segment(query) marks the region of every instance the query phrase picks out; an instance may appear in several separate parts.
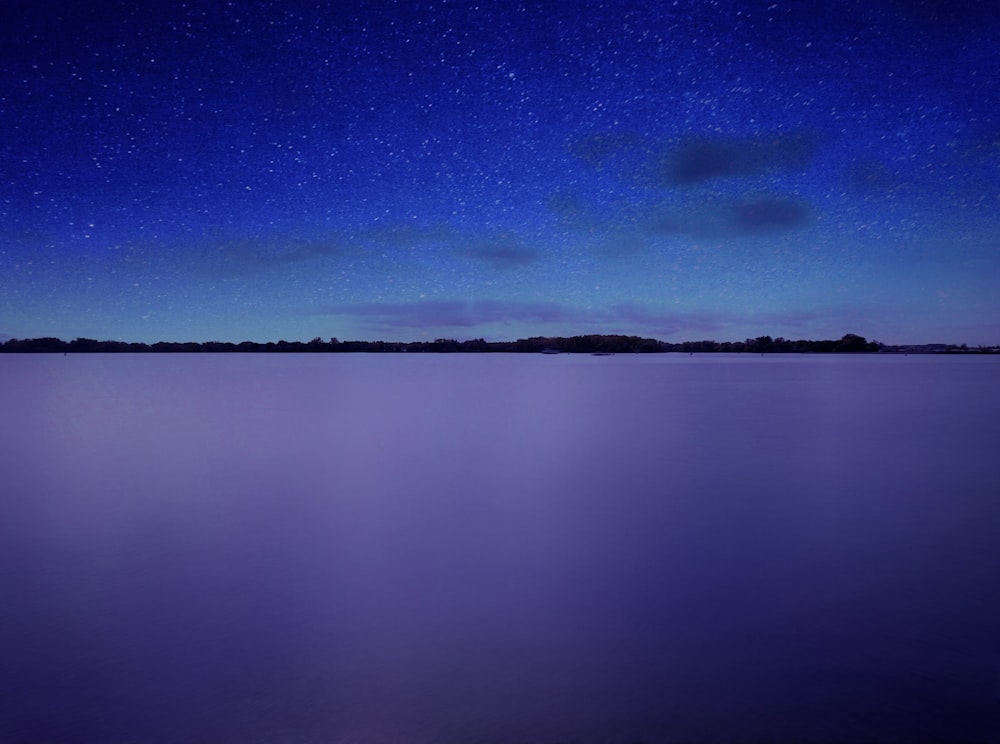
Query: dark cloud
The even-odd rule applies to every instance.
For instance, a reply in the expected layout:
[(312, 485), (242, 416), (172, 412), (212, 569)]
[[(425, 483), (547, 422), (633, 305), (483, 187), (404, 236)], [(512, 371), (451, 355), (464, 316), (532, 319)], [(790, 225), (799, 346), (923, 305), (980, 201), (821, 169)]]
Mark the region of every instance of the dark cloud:
[(750, 233), (772, 232), (794, 228), (802, 225), (809, 220), (809, 209), (801, 201), (785, 198), (762, 197), (758, 198), (741, 200), (735, 203), (732, 209), (733, 215), (732, 224), (737, 231), (745, 234)]
[[(819, 144), (818, 137), (806, 131), (744, 137), (691, 136), (668, 145), (655, 145), (646, 137), (636, 134), (612, 132), (590, 134), (571, 143), (570, 151), (583, 162), (598, 170), (605, 170), (640, 188), (653, 189), (696, 186), (719, 179), (748, 178), (780, 170), (803, 169), (813, 163)], [(573, 191), (559, 190), (550, 197), (548, 205), (551, 211), (564, 221), (580, 222), (594, 214), (595, 208)], [(660, 233), (686, 232), (686, 219), (664, 218), (661, 225)]]
[(922, 28), (933, 33), (941, 33), (952, 27), (972, 28), (978, 25), (995, 24), (998, 10), (995, 0), (889, 0), (888, 7), (897, 11), (902, 18), (910, 21)]
[(512, 235), (502, 235), (493, 238), (471, 242), (463, 249), (459, 251), (460, 255), (485, 262), (495, 268), (502, 269), (513, 268), (530, 264), (540, 257), (540, 252)]
[(802, 132), (792, 134), (739, 138), (715, 138), (695, 137), (685, 140), (664, 155), (664, 169), (663, 176), (667, 186), (690, 186), (714, 179), (753, 176), (773, 170), (799, 168), (805, 167), (811, 163), (817, 148), (817, 138)]
[(789, 230), (808, 224), (812, 211), (807, 202), (797, 198), (775, 195), (748, 195), (736, 199), (722, 194), (704, 194), (699, 191), (679, 204), (657, 206), (644, 215), (640, 227), (650, 238), (680, 236), (723, 239)]

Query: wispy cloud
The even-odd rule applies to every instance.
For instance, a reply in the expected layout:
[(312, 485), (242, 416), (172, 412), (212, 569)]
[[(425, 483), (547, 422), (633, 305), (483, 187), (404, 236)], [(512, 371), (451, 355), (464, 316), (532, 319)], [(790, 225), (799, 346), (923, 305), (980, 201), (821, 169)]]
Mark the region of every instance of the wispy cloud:
[[(810, 204), (798, 197), (758, 191), (763, 185), (757, 177), (776, 171), (809, 167), (820, 145), (819, 137), (804, 131), (738, 137), (691, 135), (668, 143), (656, 143), (645, 137), (625, 132), (597, 132), (582, 137), (570, 144), (570, 150), (579, 160), (597, 170), (609, 171), (623, 178), (643, 195), (623, 208), (621, 204), (601, 203), (566, 188), (555, 191), (547, 202), (551, 213), (563, 223), (594, 236), (603, 230), (617, 248), (622, 242), (623, 226), (628, 235), (623, 243), (634, 250), (654, 238), (670, 235), (719, 238), (751, 236), (798, 228), (809, 223), (813, 211)], [(746, 192), (741, 196), (714, 188), (712, 181), (730, 178)]]
[(806, 167), (811, 163), (815, 155), (818, 143), (815, 137), (804, 132), (766, 136), (718, 138), (696, 137), (685, 139), (665, 153), (663, 174), (665, 186), (690, 186), (715, 179), (754, 176), (774, 170)]
[(652, 207), (629, 228), (634, 233), (652, 238), (673, 236), (706, 237), (722, 239), (748, 237), (797, 229), (810, 224), (813, 214), (813, 206), (801, 198), (778, 194), (749, 193), (741, 197), (721, 196), (717, 194), (697, 194), (679, 202)]
[(512, 232), (481, 236), (459, 230), (445, 223), (418, 225), (403, 223), (391, 223), (329, 233), (315, 238), (290, 237), (279, 235), (225, 238), (210, 241), (198, 252), (200, 257), (194, 268), (197, 273), (216, 278), (235, 278), (254, 275), (326, 257), (356, 255), (377, 251), (389, 259), (406, 251), (418, 248), (436, 251), (440, 254), (482, 262), (498, 270), (527, 265), (540, 258), (540, 252)]
[(816, 135), (803, 131), (745, 136), (710, 136), (691, 134), (673, 142), (657, 143), (640, 134), (612, 131), (587, 134), (570, 143), (568, 150), (581, 161), (598, 171), (607, 171), (635, 185), (660, 188), (687, 187), (722, 178), (747, 178), (778, 170), (807, 167), (812, 163), (820, 143)]
[(364, 303), (333, 306), (325, 309), (325, 314), (351, 317), (364, 321), (366, 325), (381, 330), (423, 328), (439, 328), (446, 329), (469, 328), (488, 324), (575, 322), (581, 320), (583, 316), (558, 303), (546, 303), (516, 302), (493, 300), (425, 300), (408, 303)]
[(603, 325), (617, 328), (619, 333), (664, 336), (674, 336), (678, 334), (709, 333), (720, 330), (726, 324), (726, 314), (718, 312), (676, 312), (639, 303), (622, 303), (610, 307), (598, 320)]
[(474, 259), (485, 263), (496, 269), (505, 269), (523, 266), (536, 261), (540, 256), (540, 252), (513, 234), (503, 234), (497, 236), (475, 240), (470, 240), (457, 252), (461, 256)]
[[(722, 313), (677, 313), (635, 303), (625, 303), (602, 308), (581, 308), (554, 302), (525, 302), (483, 299), (479, 300), (428, 300), (406, 303), (366, 303), (331, 306), (321, 312), (325, 314), (356, 319), (368, 332), (391, 333), (421, 328), (434, 332), (446, 332), (498, 325), (537, 326), (540, 333), (609, 333), (674, 335), (680, 333), (706, 333), (721, 329), (728, 319)], [(559, 330), (550, 330), (558, 325)]]
[(325, 239), (308, 240), (298, 239), (261, 238), (257, 237), (218, 241), (200, 253), (200, 258), (195, 265), (196, 273), (216, 278), (235, 278), (253, 275), (326, 256), (345, 254), (350, 247), (342, 236), (332, 236)]
[(354, 242), (375, 246), (387, 250), (412, 248), (433, 243), (450, 244), (462, 239), (462, 233), (446, 223), (441, 222), (425, 225), (397, 222), (380, 225), (375, 225), (357, 230), (352, 235)]

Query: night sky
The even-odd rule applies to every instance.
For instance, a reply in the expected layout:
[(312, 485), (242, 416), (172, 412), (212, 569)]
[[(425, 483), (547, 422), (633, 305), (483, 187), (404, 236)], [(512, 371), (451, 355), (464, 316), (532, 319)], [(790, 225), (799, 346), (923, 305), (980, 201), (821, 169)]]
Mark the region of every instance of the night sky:
[(147, 341), (487, 338), (622, 332), (674, 341), (757, 337), (838, 338), (848, 331), (887, 343), (1000, 344), (1000, 13), (994, 0), (923, 0), (531, 2), (59, 2), (14, 0), (0, 9), (0, 338), (52, 336)]

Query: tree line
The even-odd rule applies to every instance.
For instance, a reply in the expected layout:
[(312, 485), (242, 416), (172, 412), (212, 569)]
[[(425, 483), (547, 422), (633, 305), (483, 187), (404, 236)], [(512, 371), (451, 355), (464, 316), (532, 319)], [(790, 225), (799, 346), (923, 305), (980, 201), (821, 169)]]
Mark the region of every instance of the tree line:
[[(476, 353), (495, 352), (538, 353), (545, 352), (606, 354), (679, 352), (686, 353), (866, 353), (885, 351), (902, 351), (903, 347), (892, 347), (849, 333), (836, 340), (794, 340), (765, 336), (733, 342), (720, 342), (709, 340), (672, 343), (651, 338), (625, 335), (594, 334), (565, 337), (533, 337), (509, 341), (486, 341), (481, 338), (462, 341), (440, 338), (433, 341), (398, 342), (374, 341), (341, 341), (336, 338), (327, 340), (317, 337), (307, 342), (281, 340), (276, 342), (157, 342), (152, 344), (83, 338), (67, 341), (57, 338), (11, 339), (0, 345), (0, 352), (85, 353), (228, 353), (237, 352), (260, 353), (312, 352), (337, 353), (363, 352), (368, 353)], [(963, 347), (939, 345), (932, 351), (970, 351)]]

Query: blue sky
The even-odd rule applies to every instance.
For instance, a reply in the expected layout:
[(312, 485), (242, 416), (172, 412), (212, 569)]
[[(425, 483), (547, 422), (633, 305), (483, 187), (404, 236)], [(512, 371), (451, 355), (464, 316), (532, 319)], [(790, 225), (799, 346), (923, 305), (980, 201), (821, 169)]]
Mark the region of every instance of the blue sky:
[(0, 103), (0, 336), (162, 340), (428, 339), (626, 333), (672, 340), (741, 340), (746, 337), (837, 338), (849, 331), (889, 343), (1000, 344), (1000, 125), (997, 118), (1000, 24), (988, 0), (832, 0), (828, 2), (546, 2), (306, 3), (20, 3), (0, 11), (3, 86)]

